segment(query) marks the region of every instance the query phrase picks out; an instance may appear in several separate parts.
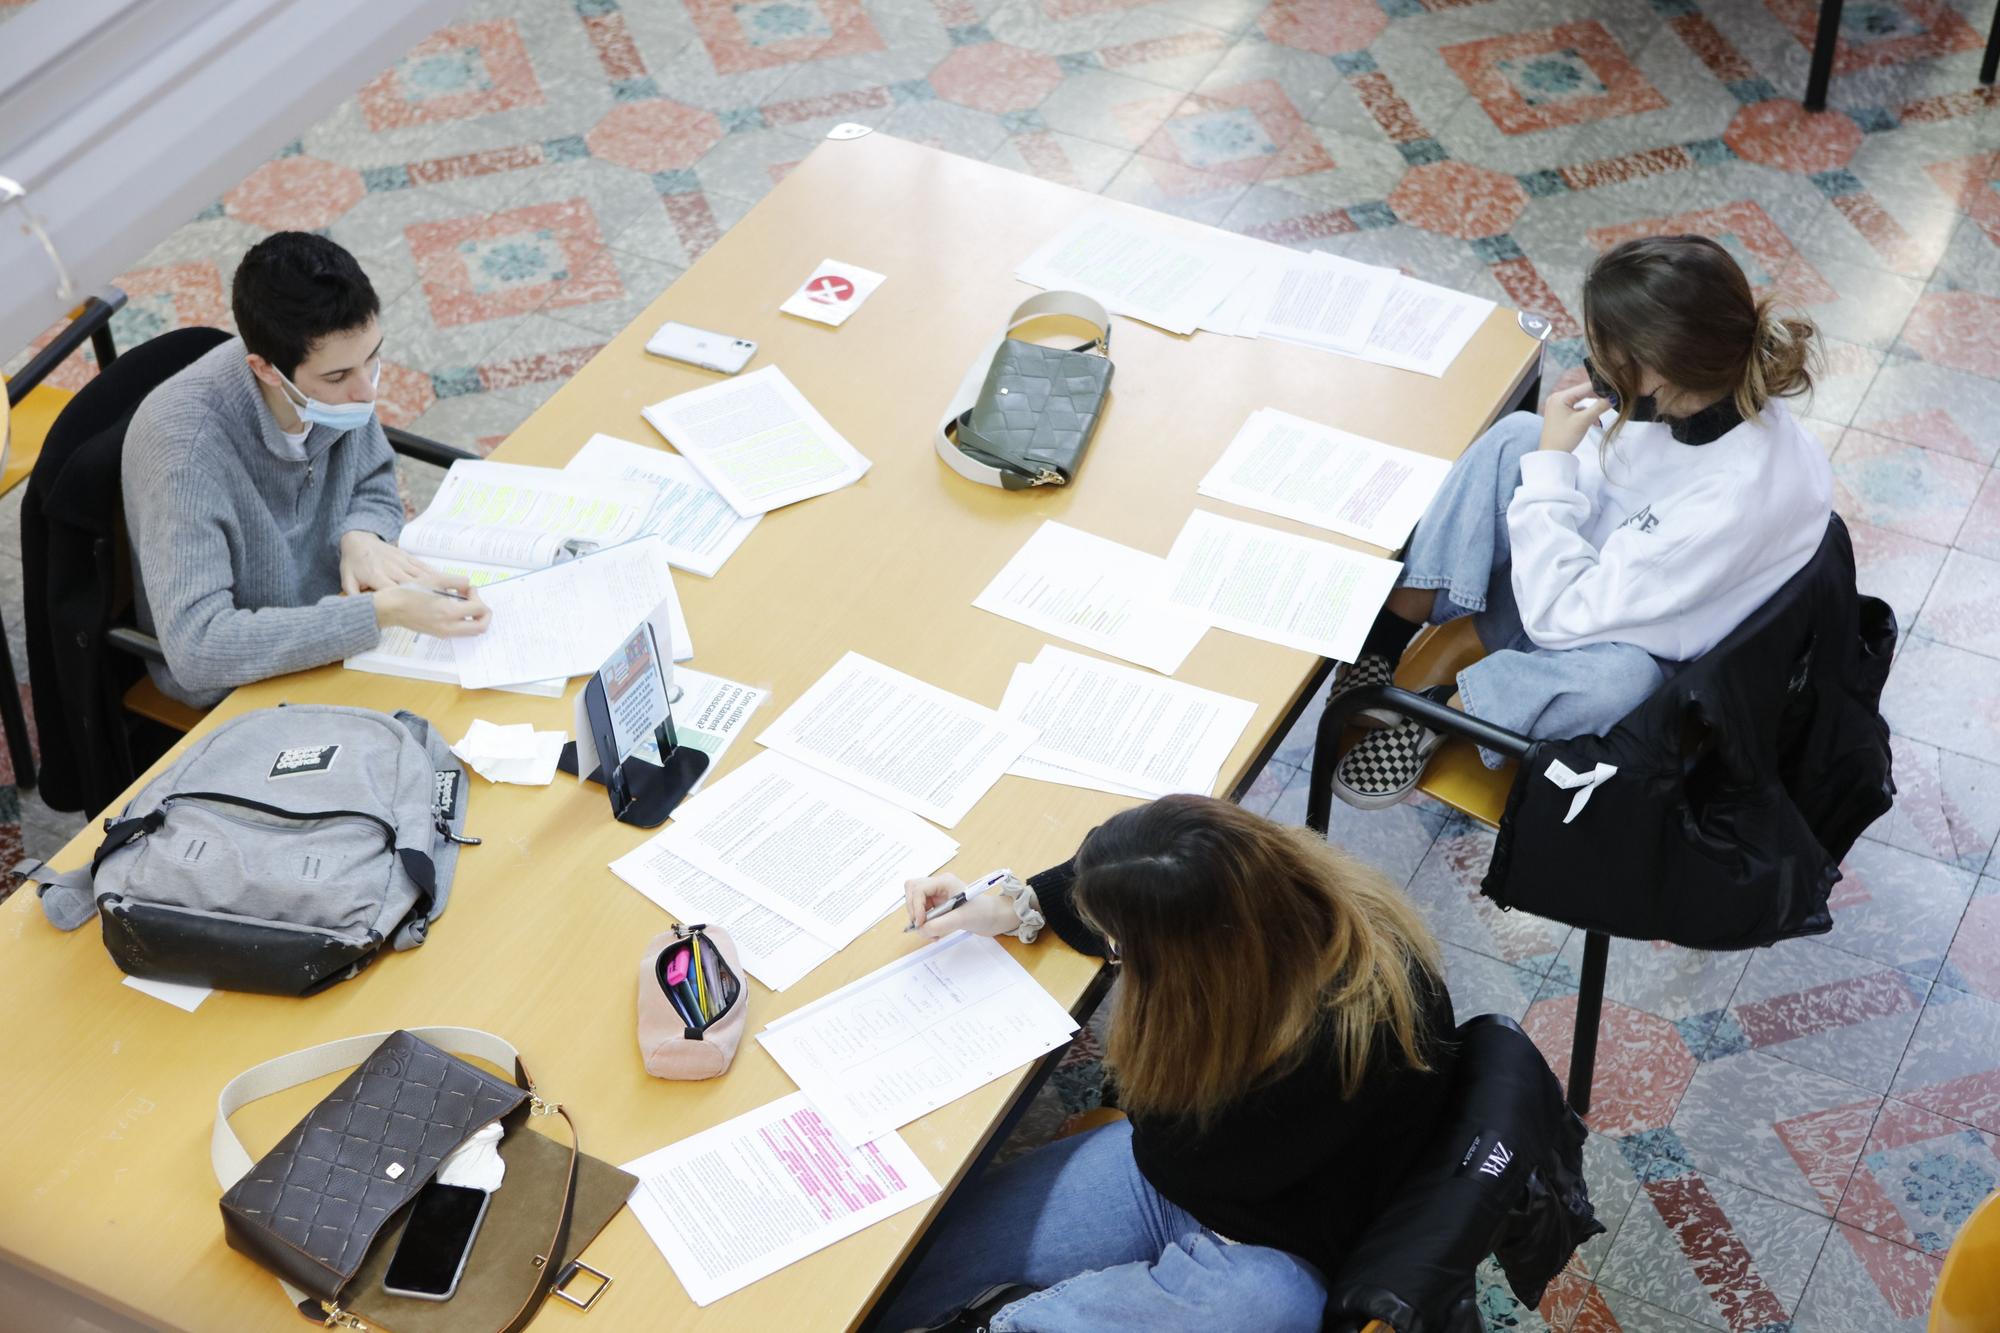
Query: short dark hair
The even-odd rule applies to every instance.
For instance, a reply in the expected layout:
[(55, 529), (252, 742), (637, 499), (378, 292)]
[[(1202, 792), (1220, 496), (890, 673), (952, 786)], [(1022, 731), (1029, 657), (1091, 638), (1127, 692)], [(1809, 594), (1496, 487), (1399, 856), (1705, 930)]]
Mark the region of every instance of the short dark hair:
[(361, 327), (380, 312), (379, 298), (365, 273), (348, 250), (326, 238), (307, 232), (281, 231), (266, 237), (247, 252), (235, 271), (231, 297), (234, 319), (247, 351), (262, 357), (289, 378), (318, 342), (331, 335)]

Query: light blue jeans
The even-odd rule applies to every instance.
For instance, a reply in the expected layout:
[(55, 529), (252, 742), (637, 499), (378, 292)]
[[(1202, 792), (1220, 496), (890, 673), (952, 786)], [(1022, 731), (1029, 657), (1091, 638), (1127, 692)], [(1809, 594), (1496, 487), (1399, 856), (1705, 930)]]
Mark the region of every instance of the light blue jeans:
[(881, 1333), (895, 1333), (940, 1322), (993, 1286), (1017, 1282), (1040, 1290), (1005, 1307), (990, 1323), (995, 1333), (1318, 1333), (1325, 1300), (1324, 1280), (1312, 1265), (1278, 1249), (1225, 1243), (1155, 1191), (1135, 1166), (1129, 1123), (1119, 1122), (1043, 1146), (964, 1185), (948, 1204), (915, 1271), (875, 1325)]
[[(1674, 667), (1631, 644), (1602, 643), (1561, 650), (1537, 647), (1524, 630), (1511, 584), (1511, 548), (1505, 512), (1520, 484), (1520, 459), (1539, 446), (1542, 419), (1533, 413), (1517, 412), (1499, 420), (1458, 459), (1408, 543), (1400, 586), (1437, 590), (1431, 619), (1434, 624), (1469, 614), (1489, 655), (1458, 674), (1460, 701), (1468, 713), (1533, 739), (1602, 734), (1647, 699)], [(1481, 749), (1488, 767), (1499, 767), (1501, 756)]]

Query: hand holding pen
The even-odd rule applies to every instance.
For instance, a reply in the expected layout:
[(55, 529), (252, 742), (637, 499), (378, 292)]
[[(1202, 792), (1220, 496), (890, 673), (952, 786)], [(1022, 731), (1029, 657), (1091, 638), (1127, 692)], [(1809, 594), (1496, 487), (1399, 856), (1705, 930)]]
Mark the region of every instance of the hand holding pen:
[(941, 875), (906, 882), (906, 905), (908, 920), (904, 933), (917, 932), (935, 940), (960, 929), (988, 936), (1011, 932), (1019, 926), (1019, 915), (1006, 896), (989, 892), (1012, 872), (998, 869), (968, 886), (952, 875)]

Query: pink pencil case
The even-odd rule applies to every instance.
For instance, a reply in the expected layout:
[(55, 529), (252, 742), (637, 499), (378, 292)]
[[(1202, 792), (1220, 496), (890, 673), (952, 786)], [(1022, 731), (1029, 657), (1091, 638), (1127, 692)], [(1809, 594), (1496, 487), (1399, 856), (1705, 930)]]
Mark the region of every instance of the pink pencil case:
[(677, 926), (653, 938), (640, 962), (638, 985), (638, 1042), (645, 1069), (655, 1077), (682, 1080), (709, 1079), (724, 1073), (733, 1061), (747, 1024), (748, 993), (733, 940), (721, 928), (699, 925)]

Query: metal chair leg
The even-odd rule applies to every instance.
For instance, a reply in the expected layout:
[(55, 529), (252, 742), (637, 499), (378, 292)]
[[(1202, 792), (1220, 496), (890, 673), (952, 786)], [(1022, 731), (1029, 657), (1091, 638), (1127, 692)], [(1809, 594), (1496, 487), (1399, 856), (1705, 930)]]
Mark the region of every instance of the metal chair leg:
[(1994, 17), (1985, 49), (1978, 79), (1982, 85), (1990, 86), (1995, 82), (1996, 73), (2000, 73), (2000, 4), (1996, 4)]
[(1338, 758), (1337, 747), (1342, 726), (1348, 714), (1347, 710), (1327, 707), (1318, 722), (1315, 742), (1309, 766), (1306, 813), (1306, 826), (1324, 838), (1330, 822), (1333, 775)]
[(1822, 0), (1819, 20), (1803, 105), (1806, 110), (1816, 112), (1825, 110), (1827, 90), (1838, 40), (1838, 31), (1844, 0)]
[(4, 625), (0, 621), (0, 719), (13, 763), (16, 787), (23, 789), (34, 788), (37, 778), (34, 755)]
[(1578, 1116), (1587, 1115), (1589, 1110), (1608, 953), (1609, 936), (1590, 930), (1586, 935), (1569, 1073), (1568, 1103)]
[(91, 338), (93, 349), (100, 372), (111, 364), (118, 355), (114, 337), (107, 322), (93, 331)]

